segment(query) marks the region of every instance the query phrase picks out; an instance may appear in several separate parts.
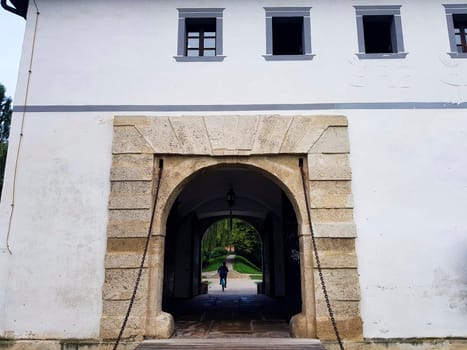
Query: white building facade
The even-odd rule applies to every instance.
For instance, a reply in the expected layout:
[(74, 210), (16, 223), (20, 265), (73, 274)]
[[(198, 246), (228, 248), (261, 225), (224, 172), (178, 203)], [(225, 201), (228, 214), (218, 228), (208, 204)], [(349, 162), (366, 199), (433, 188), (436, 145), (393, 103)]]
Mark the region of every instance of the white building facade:
[[(235, 1), (191, 0), (75, 1), (38, 0), (29, 2), (4, 186), (0, 206), (0, 341), (13, 349), (20, 343), (33, 349), (49, 342), (53, 346), (69, 339), (94, 340), (96, 345), (119, 329), (121, 316), (106, 312), (106, 297), (113, 293), (108, 277), (115, 241), (130, 237), (113, 235), (113, 214), (131, 209), (117, 203), (140, 192), (128, 190), (120, 197), (113, 192), (117, 182), (127, 189), (142, 180), (154, 183), (157, 166), (139, 177), (127, 169), (144, 172), (138, 162), (125, 159), (126, 155), (154, 154), (154, 160), (165, 159), (166, 176), (184, 180), (179, 155), (193, 160), (193, 174), (207, 166), (235, 163), (260, 167), (263, 157), (302, 157), (306, 158), (310, 196), (320, 197), (325, 186), (329, 195), (310, 211), (312, 215), (327, 215), (322, 224), (334, 231), (326, 235), (316, 223), (317, 236), (352, 240), (351, 264), (329, 262), (329, 276), (353, 276), (352, 288), (337, 279), (330, 283), (332, 302), (355, 308), (351, 316), (340, 321), (346, 343), (368, 349), (384, 344), (399, 349), (417, 348), (460, 349), (467, 346), (467, 66), (467, 3), (463, 1), (367, 1), (359, 0)], [(302, 313), (318, 330), (294, 335), (315, 337), (334, 345), (320, 325), (319, 292), (305, 297), (310, 287), (319, 283), (301, 262), (302, 305), (314, 305)], [(296, 180), (265, 164), (263, 171), (276, 176), (297, 214), (298, 236), (309, 236), (301, 198), (294, 200)], [(324, 131), (332, 129), (347, 144), (342, 151), (310, 151)], [(149, 266), (147, 306), (160, 297), (165, 267)], [(159, 316), (157, 300), (143, 320), (144, 327), (135, 326), (135, 336), (165, 336), (147, 331)], [(156, 229), (165, 227), (174, 198), (161, 187), (168, 209), (156, 222)], [(216, 127), (221, 122), (225, 144), (216, 148)], [(251, 135), (251, 145), (244, 147), (239, 135)], [(339, 290), (355, 288), (355, 296), (341, 295)], [(277, 158), (277, 163), (288, 169), (288, 159)], [(155, 150), (149, 151), (135, 140), (143, 140)], [(183, 196), (182, 185), (173, 185), (174, 191)], [(309, 248), (300, 240), (301, 255)], [(296, 37), (281, 42), (280, 35)], [(341, 186), (349, 191), (342, 200)], [(322, 157), (328, 160), (320, 171)], [(344, 222), (347, 231), (338, 233)], [(309, 126), (308, 132), (295, 125)]]

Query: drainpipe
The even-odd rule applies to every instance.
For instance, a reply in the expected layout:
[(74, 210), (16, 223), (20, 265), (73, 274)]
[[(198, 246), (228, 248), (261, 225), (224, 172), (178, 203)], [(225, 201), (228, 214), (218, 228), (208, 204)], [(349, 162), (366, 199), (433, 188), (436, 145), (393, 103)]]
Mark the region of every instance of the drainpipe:
[(7, 0), (1, 0), (1, 5), (5, 10), (22, 17), (26, 19), (29, 0), (12, 0), (10, 1), (13, 6), (10, 6), (7, 2)]

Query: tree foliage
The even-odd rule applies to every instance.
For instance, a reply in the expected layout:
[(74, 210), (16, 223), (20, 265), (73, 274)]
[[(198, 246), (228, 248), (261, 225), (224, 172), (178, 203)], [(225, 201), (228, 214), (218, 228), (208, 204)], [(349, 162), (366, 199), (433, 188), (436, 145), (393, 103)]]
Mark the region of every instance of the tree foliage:
[(4, 86), (0, 83), (0, 194), (3, 187), (4, 173), (6, 161), (6, 157), (7, 153), (10, 130), (12, 111), (12, 99), (6, 96), (6, 90)]
[(223, 219), (214, 223), (207, 229), (203, 239), (202, 251), (203, 255), (203, 261), (207, 261), (209, 258), (213, 258), (213, 255), (221, 251), (225, 251), (229, 247), (233, 246), (235, 250), (235, 254), (243, 256), (251, 261), (258, 266), (261, 266), (261, 239), (253, 226), (239, 219), (234, 218), (232, 221), (232, 231), (230, 228), (230, 219)]

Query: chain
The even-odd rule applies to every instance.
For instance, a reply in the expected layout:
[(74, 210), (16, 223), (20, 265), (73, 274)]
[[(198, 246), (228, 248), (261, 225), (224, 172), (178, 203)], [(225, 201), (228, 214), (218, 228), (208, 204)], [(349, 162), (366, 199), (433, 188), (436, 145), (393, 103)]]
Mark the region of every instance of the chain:
[(151, 236), (157, 203), (163, 167), (163, 161), (161, 158), (159, 161), (159, 170), (156, 191), (152, 210), (151, 219), (149, 227), (144, 250), (134, 288), (132, 296), (128, 307), (127, 312), (122, 325), (118, 336), (114, 345), (113, 350), (116, 350), (119, 344), (127, 323), (135, 300), (142, 274)]
[(314, 233), (311, 220), (310, 209), (307, 192), (306, 188), (305, 175), (303, 167), (303, 160), (301, 157), (299, 160), (299, 165), (301, 173), (304, 194), (305, 198), (307, 213), (308, 221), (310, 229), (313, 249), (316, 261), (321, 286), (329, 315), (331, 320), (335, 335), (341, 350), (345, 350), (339, 333), (337, 325), (332, 308), (330, 303), (329, 298), (322, 271), (321, 264), (319, 256)]

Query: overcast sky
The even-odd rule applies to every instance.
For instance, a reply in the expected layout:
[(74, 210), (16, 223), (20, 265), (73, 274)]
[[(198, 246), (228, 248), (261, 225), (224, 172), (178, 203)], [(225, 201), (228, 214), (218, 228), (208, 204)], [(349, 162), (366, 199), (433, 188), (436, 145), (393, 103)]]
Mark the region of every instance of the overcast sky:
[(14, 95), (17, 81), (19, 63), (24, 33), (25, 21), (23, 18), (6, 11), (2, 8), (0, 8), (0, 83), (5, 86), (7, 90), (6, 94), (14, 99)]

